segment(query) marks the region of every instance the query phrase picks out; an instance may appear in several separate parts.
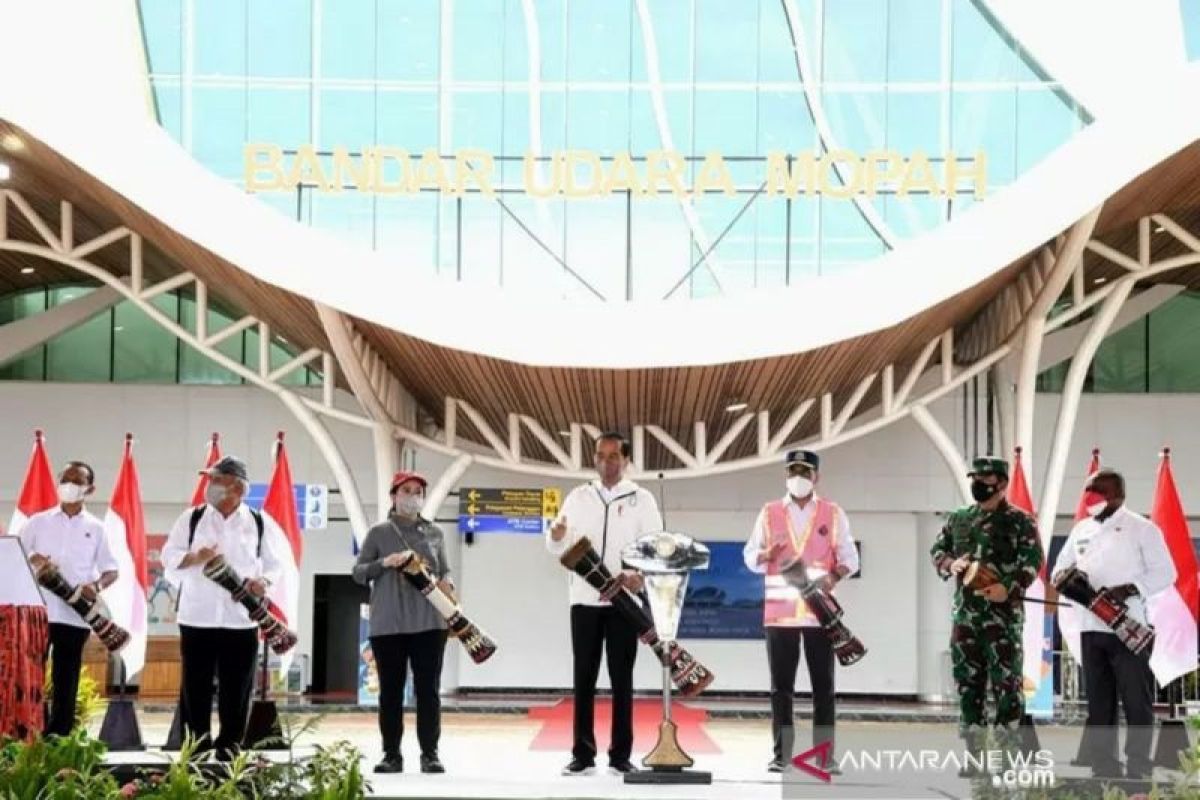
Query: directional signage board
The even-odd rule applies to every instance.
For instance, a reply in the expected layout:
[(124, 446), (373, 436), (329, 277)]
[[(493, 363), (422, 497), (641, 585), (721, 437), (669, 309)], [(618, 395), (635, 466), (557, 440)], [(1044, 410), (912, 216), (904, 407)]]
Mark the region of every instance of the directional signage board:
[(558, 488), (536, 489), (504, 489), (466, 488), (459, 492), (459, 532), (484, 533), (518, 533), (539, 534), (545, 529), (546, 521), (557, 516), (561, 505), (561, 492)]
[[(328, 515), (328, 486), (321, 484), (293, 484), (299, 527), (303, 529), (314, 530), (327, 528)], [(266, 484), (251, 483), (249, 492), (245, 498), (247, 505), (258, 510), (262, 508), (268, 488)]]

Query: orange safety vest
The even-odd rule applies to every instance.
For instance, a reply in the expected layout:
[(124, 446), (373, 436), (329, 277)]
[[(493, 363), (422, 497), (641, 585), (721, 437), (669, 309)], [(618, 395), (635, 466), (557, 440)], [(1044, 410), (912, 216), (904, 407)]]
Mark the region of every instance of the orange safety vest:
[(831, 572), (837, 567), (838, 520), (840, 516), (837, 504), (815, 496), (812, 501), (815, 505), (806, 529), (802, 531), (795, 531), (787, 505), (791, 500), (777, 500), (767, 504), (764, 509), (767, 529), (767, 549), (781, 542), (786, 546), (780, 557), (768, 563), (765, 581), (764, 625), (795, 627), (815, 622), (815, 618), (802, 598), (798, 589), (789, 583), (780, 573), (779, 564), (789, 564), (799, 555), (808, 567)]

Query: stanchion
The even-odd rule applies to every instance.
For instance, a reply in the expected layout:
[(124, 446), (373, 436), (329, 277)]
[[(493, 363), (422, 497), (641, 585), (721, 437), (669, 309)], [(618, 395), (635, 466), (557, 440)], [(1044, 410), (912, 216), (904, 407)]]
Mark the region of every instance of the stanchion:
[(167, 739), (162, 749), (165, 751), (172, 751), (176, 752), (181, 750), (184, 738), (184, 726), (183, 722), (184, 710), (184, 694), (181, 687), (168, 734)]
[(124, 661), (118, 656), (120, 666), (119, 695), (116, 700), (109, 700), (106, 712), (98, 738), (104, 742), (110, 751), (137, 751), (145, 749), (133, 702), (126, 697), (126, 678)]
[(267, 644), (264, 639), (262, 646), (261, 674), (259, 697), (253, 701), (242, 745), (245, 749), (253, 748), (261, 750), (278, 750), (287, 749), (283, 740), (276, 702), (268, 697), (269, 679)]

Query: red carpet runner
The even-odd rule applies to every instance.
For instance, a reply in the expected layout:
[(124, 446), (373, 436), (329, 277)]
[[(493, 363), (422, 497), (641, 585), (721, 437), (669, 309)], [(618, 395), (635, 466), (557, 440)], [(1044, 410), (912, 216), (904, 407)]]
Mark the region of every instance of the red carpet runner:
[[(573, 742), (573, 700), (565, 699), (551, 707), (530, 709), (528, 713), (530, 719), (541, 721), (542, 727), (531, 743), (530, 749), (570, 752)], [(690, 707), (683, 703), (672, 702), (672, 717), (678, 728), (678, 737), (681, 747), (690, 755), (720, 753), (720, 749), (704, 730), (703, 724), (707, 719), (707, 711)], [(658, 727), (662, 717), (662, 703), (659, 699), (640, 698), (634, 700), (634, 751), (639, 757), (653, 748), (657, 740)], [(598, 698), (595, 707), (595, 731), (598, 751), (602, 756), (609, 746), (612, 713), (611, 700), (607, 698)]]

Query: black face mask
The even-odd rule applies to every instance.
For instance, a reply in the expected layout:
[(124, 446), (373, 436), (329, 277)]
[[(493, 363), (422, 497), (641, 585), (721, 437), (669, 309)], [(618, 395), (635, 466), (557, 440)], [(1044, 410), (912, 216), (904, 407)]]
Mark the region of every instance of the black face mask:
[(990, 499), (998, 492), (998, 486), (985, 483), (979, 480), (973, 480), (970, 487), (972, 496), (976, 502), (983, 503)]

